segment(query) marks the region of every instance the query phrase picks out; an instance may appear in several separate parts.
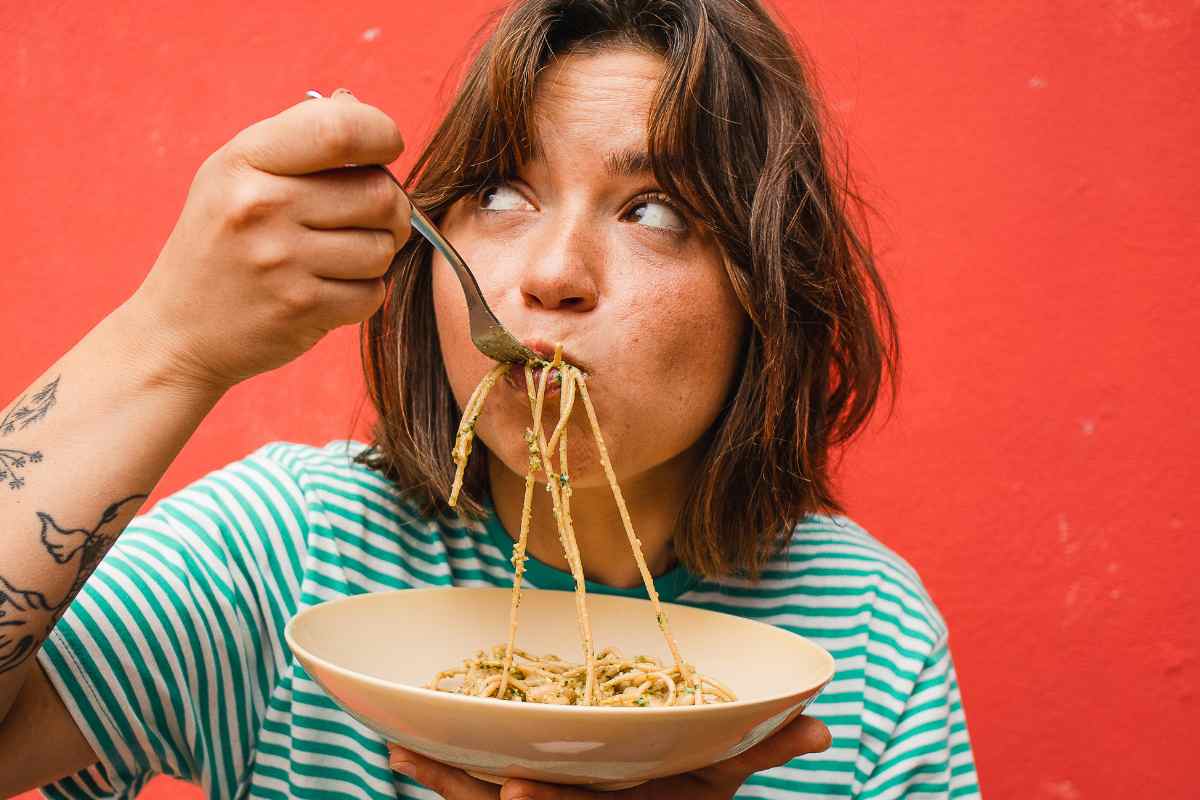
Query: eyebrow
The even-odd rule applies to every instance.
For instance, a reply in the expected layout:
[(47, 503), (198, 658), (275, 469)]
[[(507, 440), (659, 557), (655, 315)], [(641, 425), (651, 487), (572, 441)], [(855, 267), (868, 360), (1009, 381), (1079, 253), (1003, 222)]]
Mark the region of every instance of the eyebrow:
[[(602, 158), (604, 170), (611, 177), (635, 177), (654, 173), (654, 165), (647, 151), (642, 149), (628, 148), (608, 152)], [(535, 162), (544, 157), (542, 151), (538, 143), (532, 143), (525, 155), (525, 163)]]
[(653, 166), (648, 153), (643, 150), (630, 150), (608, 152), (603, 158), (605, 171), (612, 177), (633, 177), (653, 172)]

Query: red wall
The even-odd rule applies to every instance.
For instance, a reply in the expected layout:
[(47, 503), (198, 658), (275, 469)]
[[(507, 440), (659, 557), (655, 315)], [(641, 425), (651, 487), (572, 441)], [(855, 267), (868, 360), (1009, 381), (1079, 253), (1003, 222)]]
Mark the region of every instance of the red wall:
[[(989, 798), (1191, 797), (1200, 641), (1196, 580), (1200, 504), (1195, 493), (1200, 299), (1197, 289), (1200, 6), (1191, 0), (858, 2), (786, 2), (783, 13), (815, 53), (836, 116), (845, 124), (867, 193), (884, 218), (876, 236), (898, 304), (907, 359), (900, 404), (889, 425), (867, 435), (844, 462), (851, 513), (917, 565), (949, 620), (982, 782)], [(298, 99), (305, 89), (344, 86), (394, 114), (415, 146), (429, 130), (443, 78), (493, 0), (436, 3), (216, 2), (185, 6), (127, 1), (115, 3), (8, 3), (0, 11), (0, 228), (5, 248), (0, 283), (0, 395), (7, 401), (137, 285), (171, 226), (196, 165), (240, 127)], [(273, 438), (320, 441), (350, 432), (361, 397), (352, 331), (333, 336), (300, 362), (235, 389), (210, 417), (164, 480), (160, 494)], [(194, 796), (193, 791), (159, 780), (145, 796)]]

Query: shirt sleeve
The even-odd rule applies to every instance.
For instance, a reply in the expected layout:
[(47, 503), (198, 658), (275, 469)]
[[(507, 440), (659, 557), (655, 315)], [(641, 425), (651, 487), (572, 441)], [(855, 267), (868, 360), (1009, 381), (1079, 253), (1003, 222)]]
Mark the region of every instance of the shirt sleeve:
[(942, 800), (946, 798), (979, 798), (979, 791), (975, 766), (951, 654), (944, 638), (932, 650), (913, 684), (902, 710), (871, 773), (856, 796), (865, 800), (890, 800), (895, 797), (910, 800)]
[(297, 607), (306, 525), (303, 494), (285, 467), (287, 445), (269, 445), (251, 456), (215, 472), (161, 502), (127, 527), (45, 642), (37, 658), (100, 761), (88, 769), (42, 789), (51, 798), (133, 798), (151, 775), (167, 774), (200, 784), (208, 796), (234, 796), (249, 766), (255, 735), (277, 676), (286, 664), (282, 629)]

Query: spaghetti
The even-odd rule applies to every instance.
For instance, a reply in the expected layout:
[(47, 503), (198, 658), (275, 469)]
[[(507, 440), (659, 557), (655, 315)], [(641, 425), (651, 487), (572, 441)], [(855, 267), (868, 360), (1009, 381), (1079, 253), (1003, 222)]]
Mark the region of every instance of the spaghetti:
[[(507, 643), (477, 653), (458, 667), (442, 671), (427, 685), (431, 689), (496, 699), (571, 705), (636, 707), (694, 705), (735, 700), (734, 694), (721, 683), (693, 671), (681, 657), (635, 533), (604, 442), (582, 371), (562, 361), (561, 344), (550, 362), (541, 361), (524, 364), (524, 378), (532, 415), (532, 427), (525, 431), (528, 456), (520, 530), (512, 558), (514, 569)], [(582, 401), (605, 475), (615, 500), (630, 547), (673, 661), (670, 667), (649, 656), (626, 657), (612, 647), (595, 653), (586, 603), (586, 584), (570, 511), (571, 489), (567, 462), (568, 424), (577, 395)], [(535, 480), (539, 470), (545, 477), (560, 541), (575, 587), (576, 610), (584, 661), (581, 665), (567, 662), (554, 655), (533, 656), (515, 645)], [(501, 363), (488, 372), (465, 404), (452, 455), (457, 467), (450, 495), (450, 506), (456, 505), (473, 440), (475, 427), (488, 393), (511, 366)], [(548, 379), (553, 372), (560, 383), (558, 421), (547, 441), (542, 421)], [(551, 460), (557, 448), (558, 472)], [(534, 366), (542, 368), (535, 382)]]

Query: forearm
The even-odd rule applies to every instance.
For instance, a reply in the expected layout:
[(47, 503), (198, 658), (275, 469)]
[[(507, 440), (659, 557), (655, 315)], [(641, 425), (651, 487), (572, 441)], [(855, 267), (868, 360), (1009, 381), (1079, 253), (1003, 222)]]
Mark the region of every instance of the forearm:
[(221, 394), (221, 389), (177, 374), (168, 355), (170, 341), (131, 301), (111, 314), (0, 413), (0, 585), (0, 721), (7, 715), (39, 647), (92, 571)]

